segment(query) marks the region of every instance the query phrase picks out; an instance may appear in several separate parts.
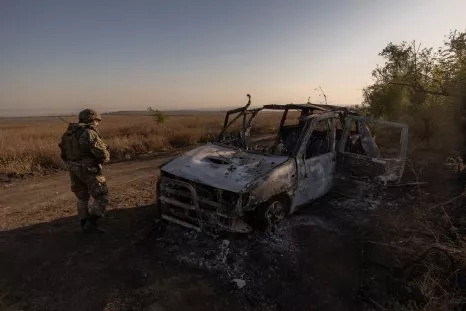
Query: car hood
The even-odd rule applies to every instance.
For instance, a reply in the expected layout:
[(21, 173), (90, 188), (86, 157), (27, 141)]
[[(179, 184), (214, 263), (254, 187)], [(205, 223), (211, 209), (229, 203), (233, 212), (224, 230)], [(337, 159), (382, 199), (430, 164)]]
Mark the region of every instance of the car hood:
[(196, 182), (222, 189), (235, 192), (239, 192), (258, 177), (288, 160), (287, 156), (265, 155), (246, 152), (242, 150), (235, 150), (210, 143), (194, 149), (184, 154), (164, 165), (161, 170), (170, 174)]

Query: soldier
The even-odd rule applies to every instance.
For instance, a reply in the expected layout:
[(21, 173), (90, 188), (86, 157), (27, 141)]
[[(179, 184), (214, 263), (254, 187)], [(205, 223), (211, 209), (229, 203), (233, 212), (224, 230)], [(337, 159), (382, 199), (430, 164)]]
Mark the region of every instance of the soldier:
[[(77, 213), (80, 220), (81, 229), (85, 232), (97, 232), (101, 233), (106, 232), (96, 224), (98, 220), (103, 214), (108, 204), (108, 191), (105, 179), (102, 173), (102, 164), (109, 161), (110, 158), (107, 145), (102, 140), (97, 130), (101, 118), (100, 114), (91, 109), (85, 109), (79, 113), (79, 123), (71, 123), (63, 135), (59, 146), (61, 153), (61, 157), (66, 164), (70, 175), (71, 185), (71, 189), (77, 198)], [(91, 195), (94, 200), (94, 205), (92, 209), (89, 209), (89, 200)]]

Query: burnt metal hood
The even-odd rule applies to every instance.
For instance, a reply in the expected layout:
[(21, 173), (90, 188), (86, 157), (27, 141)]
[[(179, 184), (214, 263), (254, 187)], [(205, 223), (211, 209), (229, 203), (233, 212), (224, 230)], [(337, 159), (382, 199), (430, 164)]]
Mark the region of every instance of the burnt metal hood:
[(161, 171), (186, 179), (228, 191), (239, 192), (252, 182), (275, 167), (287, 161), (289, 157), (283, 156), (258, 154), (247, 152), (243, 150), (236, 150), (210, 143), (194, 149), (184, 154), (164, 165), (161, 169)]

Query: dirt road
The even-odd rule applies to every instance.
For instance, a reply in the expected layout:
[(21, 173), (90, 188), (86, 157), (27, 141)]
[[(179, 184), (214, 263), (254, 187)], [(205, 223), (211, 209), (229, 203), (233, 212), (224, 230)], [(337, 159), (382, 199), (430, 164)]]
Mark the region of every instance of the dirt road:
[[(69, 176), (64, 172), (47, 176), (40, 176), (23, 180), (14, 180), (10, 183), (0, 183), (0, 229), (3, 231), (54, 220), (75, 215), (75, 199), (70, 190)], [(152, 203), (154, 199), (155, 189), (153, 185), (158, 175), (158, 167), (171, 157), (166, 156), (142, 161), (116, 163), (106, 167), (104, 173), (107, 178), (110, 191), (110, 210), (148, 204)], [(123, 192), (125, 196), (120, 196)]]
[[(68, 176), (64, 172), (48, 176), (31, 178), (2, 184), (0, 190), (0, 309), (11, 310), (362, 310), (363, 306), (357, 294), (359, 289), (363, 247), (357, 236), (350, 234), (344, 217), (348, 212), (329, 212), (329, 198), (287, 220), (276, 232), (256, 233), (243, 237), (225, 236), (217, 240), (176, 226), (155, 225), (152, 219), (152, 205), (159, 166), (169, 157), (141, 161), (118, 163), (108, 166), (106, 170), (110, 193), (110, 203), (108, 217), (102, 221), (108, 231), (104, 236), (84, 235), (80, 232), (76, 216), (74, 197), (69, 190)], [(351, 211), (351, 221), (359, 216)]]

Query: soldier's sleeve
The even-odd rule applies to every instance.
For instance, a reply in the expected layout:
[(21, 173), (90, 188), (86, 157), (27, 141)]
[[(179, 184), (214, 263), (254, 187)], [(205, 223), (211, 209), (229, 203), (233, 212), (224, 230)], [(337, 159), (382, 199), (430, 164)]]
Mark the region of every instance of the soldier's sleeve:
[(89, 130), (89, 145), (91, 152), (98, 161), (104, 162), (104, 163), (109, 161), (110, 159), (110, 154), (109, 154), (107, 146), (100, 137), (97, 132), (91, 130), (90, 132)]

